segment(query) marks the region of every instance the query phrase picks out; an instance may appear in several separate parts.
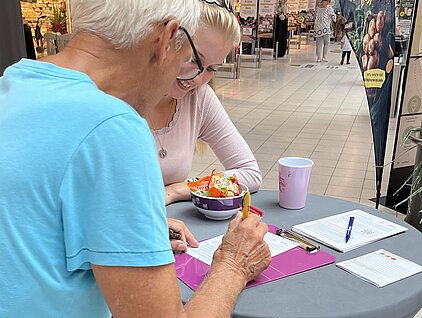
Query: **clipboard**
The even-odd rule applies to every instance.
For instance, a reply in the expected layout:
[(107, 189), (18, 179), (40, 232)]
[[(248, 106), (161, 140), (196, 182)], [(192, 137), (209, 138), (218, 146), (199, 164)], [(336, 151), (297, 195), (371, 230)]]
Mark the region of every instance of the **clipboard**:
[[(245, 289), (249, 288), (306, 271), (336, 262), (336, 259), (333, 255), (321, 250), (317, 252), (311, 253), (299, 246), (288, 251), (273, 257), (269, 267), (255, 280), (248, 283), (245, 287)], [(195, 292), (208, 273), (210, 266), (195, 258), (185, 253), (175, 255), (175, 261), (174, 265), (176, 270), (177, 277), (190, 288)], [(269, 231), (275, 234), (279, 228), (273, 225), (268, 225)]]

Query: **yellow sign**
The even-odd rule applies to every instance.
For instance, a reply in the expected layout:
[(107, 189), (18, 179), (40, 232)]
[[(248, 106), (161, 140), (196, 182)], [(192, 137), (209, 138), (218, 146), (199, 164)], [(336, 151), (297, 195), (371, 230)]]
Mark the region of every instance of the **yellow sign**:
[(365, 88), (381, 88), (383, 85), (385, 81), (385, 71), (381, 69), (372, 69), (364, 72), (364, 84)]
[(369, 7), (370, 5), (371, 7), (373, 0), (361, 0), (361, 7), (363, 7), (366, 3)]

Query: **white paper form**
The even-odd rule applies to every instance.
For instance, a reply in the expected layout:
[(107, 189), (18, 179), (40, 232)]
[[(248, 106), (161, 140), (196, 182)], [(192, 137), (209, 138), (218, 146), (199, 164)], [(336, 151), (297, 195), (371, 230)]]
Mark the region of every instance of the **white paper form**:
[[(218, 247), (220, 246), (222, 241), (223, 235), (222, 235), (200, 242), (199, 248), (188, 248), (187, 254), (211, 266), (213, 256)], [(264, 237), (264, 241), (269, 245), (270, 252), (272, 257), (287, 251), (299, 245), (297, 243), (269, 232), (267, 232)]]
[(382, 249), (350, 260), (349, 260), (338, 263), (335, 265), (379, 287), (383, 287), (392, 283), (416, 274), (422, 272), (422, 266), (396, 255)]
[[(407, 228), (384, 219), (365, 212), (360, 210), (355, 210), (308, 222), (293, 226), (292, 230), (298, 233), (309, 237), (319, 242), (342, 252), (345, 252), (384, 238), (406, 231)], [(354, 222), (349, 241), (346, 243), (345, 237), (350, 217), (354, 217)]]

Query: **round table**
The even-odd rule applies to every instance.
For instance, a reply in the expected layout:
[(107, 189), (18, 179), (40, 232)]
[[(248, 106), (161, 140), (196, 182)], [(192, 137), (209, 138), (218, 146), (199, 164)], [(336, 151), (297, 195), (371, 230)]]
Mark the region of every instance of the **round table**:
[[(233, 317), (314, 317), (326, 317), (387, 318), (413, 317), (422, 307), (422, 273), (415, 275), (382, 288), (377, 287), (337, 267), (333, 264), (328, 265), (247, 289), (240, 294), (233, 313)], [(307, 199), (306, 207), (300, 210), (286, 210), (278, 206), (278, 191), (262, 190), (252, 195), (251, 203), (264, 211), (264, 222), (288, 229), (293, 225), (320, 218), (356, 209), (365, 211), (409, 228), (406, 232), (367, 245), (345, 253), (341, 253), (322, 245), (321, 249), (335, 256), (338, 262), (366, 254), (381, 248), (422, 265), (422, 234), (408, 224), (388, 214), (360, 204), (330, 197), (309, 194)], [(209, 220), (196, 210), (191, 202), (178, 202), (167, 207), (168, 216), (183, 220), (198, 240), (204, 240), (224, 233), (230, 220), (222, 221)], [(179, 280), (182, 299), (186, 303), (192, 295), (192, 290)]]

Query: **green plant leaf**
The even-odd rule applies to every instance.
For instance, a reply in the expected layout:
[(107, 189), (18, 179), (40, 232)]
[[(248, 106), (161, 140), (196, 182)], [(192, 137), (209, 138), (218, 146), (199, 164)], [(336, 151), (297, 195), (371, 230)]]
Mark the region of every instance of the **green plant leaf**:
[(413, 134), (422, 132), (422, 127), (417, 127), (413, 128), (406, 132), (406, 134), (404, 135), (402, 143), (404, 143), (409, 140), (410, 136), (415, 135)]

